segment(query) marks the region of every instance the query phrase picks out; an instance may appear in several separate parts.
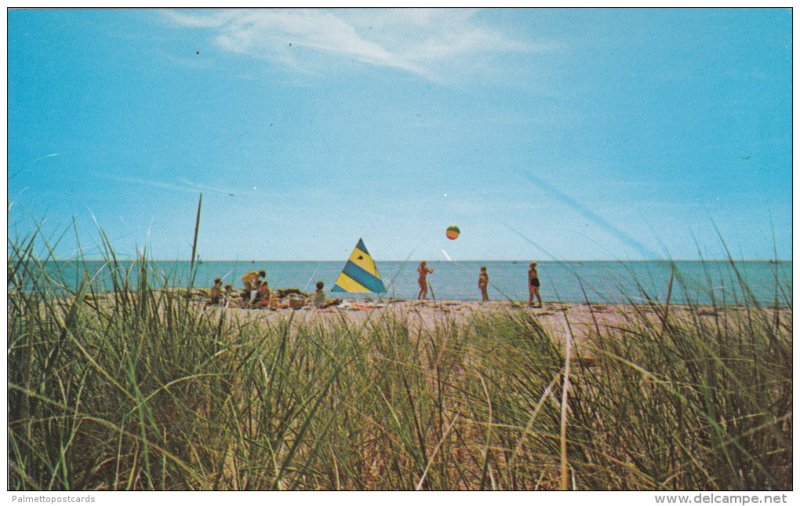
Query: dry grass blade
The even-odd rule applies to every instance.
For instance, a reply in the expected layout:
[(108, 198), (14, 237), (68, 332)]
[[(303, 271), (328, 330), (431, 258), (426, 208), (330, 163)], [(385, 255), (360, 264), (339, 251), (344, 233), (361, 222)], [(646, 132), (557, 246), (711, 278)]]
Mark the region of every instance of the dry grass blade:
[(450, 424), (449, 424), (442, 437), (435, 447), (427, 464), (416, 486), (416, 490), (421, 490), (430, 467), (434, 460), (438, 452), (440, 447), (448, 435), (458, 419), (460, 415), (457, 413)]
[(570, 387), (570, 367), (572, 343), (572, 335), (571, 330), (567, 335), (565, 347), (565, 360), (563, 381), (561, 407), (560, 438), (560, 460), (561, 490), (567, 490), (569, 485), (569, 475), (567, 449), (568, 398), (568, 394)]

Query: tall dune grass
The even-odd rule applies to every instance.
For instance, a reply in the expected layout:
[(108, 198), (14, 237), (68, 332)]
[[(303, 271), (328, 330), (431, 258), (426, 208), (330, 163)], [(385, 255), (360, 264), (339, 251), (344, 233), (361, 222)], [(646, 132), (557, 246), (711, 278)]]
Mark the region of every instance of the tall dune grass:
[[(792, 485), (792, 315), (743, 300), (736, 306), (673, 308), (657, 302), (639, 306), (619, 328), (598, 325), (576, 344), (568, 361), (564, 340), (550, 335), (529, 312), (516, 310), (480, 315), (466, 325), (444, 318), (418, 332), (411, 322), (417, 315), (388, 313), (357, 327), (344, 319), (332, 324), (293, 322), (291, 316), (273, 322), (226, 318), (223, 311), (201, 308), (165, 280), (150, 279), (144, 255), (135, 274), (121, 266), (107, 242), (105, 257), (114, 290), (108, 297), (93, 293), (88, 273), (75, 285), (46, 272), (53, 250), (36, 256), (37, 234), (8, 244), (8, 436), (9, 488), (13, 490), (205, 489), (314, 490), (529, 490), (567, 487), (579, 489), (789, 489)], [(564, 371), (571, 366), (569, 389), (564, 396)]]

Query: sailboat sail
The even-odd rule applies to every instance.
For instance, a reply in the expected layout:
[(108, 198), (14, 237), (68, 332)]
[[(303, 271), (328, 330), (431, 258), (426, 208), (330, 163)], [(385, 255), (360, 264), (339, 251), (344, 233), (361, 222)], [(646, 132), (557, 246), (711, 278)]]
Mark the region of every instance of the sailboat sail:
[(359, 240), (338, 278), (331, 292), (371, 293), (369, 292), (381, 293), (386, 291), (379, 272), (362, 239)]

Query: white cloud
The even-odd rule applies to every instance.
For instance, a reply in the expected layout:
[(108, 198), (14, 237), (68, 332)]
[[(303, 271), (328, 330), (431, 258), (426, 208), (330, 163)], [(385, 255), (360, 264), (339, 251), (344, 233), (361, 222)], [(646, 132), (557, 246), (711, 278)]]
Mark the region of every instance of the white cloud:
[(511, 52), (541, 52), (553, 50), (554, 46), (514, 40), (497, 30), (477, 23), (474, 9), (353, 9), (331, 10), (305, 9), (253, 9), (249, 10), (225, 10), (195, 13), (167, 11), (166, 17), (174, 26), (208, 30), (216, 45), (224, 50), (278, 63), (298, 72), (324, 72), (345, 59), (366, 65), (396, 69), (434, 81), (446, 78), (461, 64), (473, 65), (475, 58)]

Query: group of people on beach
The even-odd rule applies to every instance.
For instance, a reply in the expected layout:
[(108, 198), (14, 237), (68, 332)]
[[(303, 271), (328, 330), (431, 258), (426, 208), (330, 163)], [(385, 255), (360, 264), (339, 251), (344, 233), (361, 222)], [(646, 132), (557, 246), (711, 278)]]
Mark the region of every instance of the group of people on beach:
[[(225, 285), (223, 292), (222, 278), (216, 278), (210, 292), (210, 300), (209, 305), (217, 305), (224, 301), (226, 306), (234, 305), (242, 307), (268, 307), (275, 310), (288, 304), (282, 303), (277, 293), (273, 293), (266, 279), (266, 270), (248, 272), (240, 278), (245, 288), (239, 294), (240, 301), (236, 301), (233, 292), (233, 285)], [(320, 280), (316, 284), (316, 289), (305, 299), (299, 297), (294, 299), (299, 302), (291, 302), (299, 306), (310, 305), (319, 308), (325, 307), (326, 303), (324, 288), (324, 282)]]
[[(280, 304), (277, 294), (273, 294), (266, 279), (266, 271), (262, 270), (248, 272), (241, 278), (244, 288), (240, 294), (241, 304), (245, 307), (269, 307), (276, 310)], [(539, 292), (540, 284), (537, 268), (537, 262), (531, 261), (528, 271), (529, 307), (542, 307), (542, 300)], [(210, 292), (210, 305), (217, 305), (224, 301), (227, 306), (233, 298), (233, 286), (228, 284), (223, 287), (221, 278), (216, 278)], [(426, 261), (422, 260), (417, 268), (419, 289), (417, 300), (426, 300), (429, 287), (427, 279), (428, 275), (433, 273), (434, 269), (428, 267)], [(312, 305), (318, 308), (326, 307), (326, 302), (323, 281), (317, 281), (316, 290), (300, 305)], [(486, 266), (481, 266), (478, 278), (478, 287), (481, 293), (482, 301), (489, 301), (488, 291), (489, 277)], [(534, 306), (533, 301), (535, 297), (538, 305)]]
[[(532, 261), (529, 266), (528, 275), (528, 283), (529, 295), (528, 306), (534, 307), (533, 300), (535, 297), (538, 303), (538, 307), (542, 307), (542, 302), (539, 291), (540, 285), (537, 268), (537, 261)], [(418, 267), (417, 272), (419, 273), (418, 282), (420, 288), (418, 294), (417, 300), (427, 300), (428, 287), (427, 276), (435, 271), (432, 268), (428, 267), (426, 261), (422, 260)], [(488, 292), (489, 278), (486, 266), (481, 266), (478, 278), (478, 287), (482, 296), (482, 301), (489, 301)]]
[[(265, 278), (267, 274), (265, 270), (247, 272), (242, 278), (244, 289), (239, 296), (250, 305), (256, 305), (257, 302), (266, 301), (270, 299), (271, 292), (268, 283)], [(210, 305), (216, 305), (224, 300), (227, 304), (233, 297), (233, 286), (229, 284), (225, 285), (223, 292), (222, 278), (216, 278), (213, 286), (210, 291)]]

